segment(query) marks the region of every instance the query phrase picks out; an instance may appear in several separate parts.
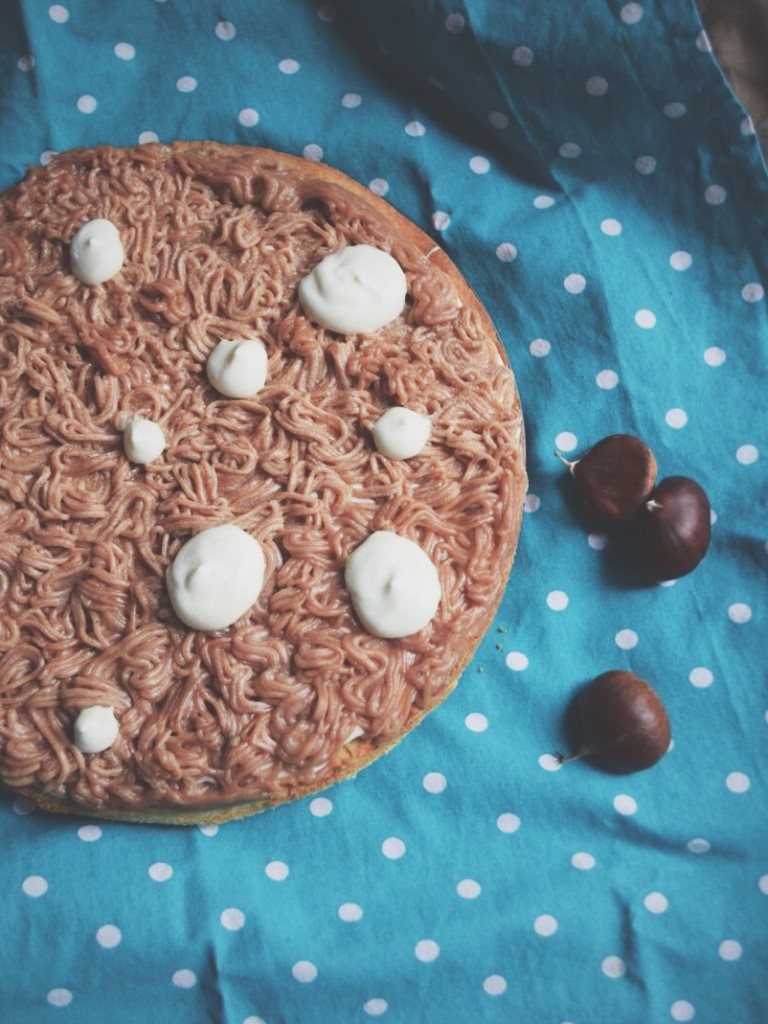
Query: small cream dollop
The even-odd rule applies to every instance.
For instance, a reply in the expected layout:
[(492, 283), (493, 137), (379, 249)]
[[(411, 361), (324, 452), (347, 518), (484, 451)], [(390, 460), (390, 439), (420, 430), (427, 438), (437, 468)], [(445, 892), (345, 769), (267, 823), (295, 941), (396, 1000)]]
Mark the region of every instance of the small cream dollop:
[(74, 723), (74, 742), (77, 749), (84, 753), (99, 753), (109, 748), (117, 737), (119, 729), (118, 723), (112, 707), (95, 705), (81, 710)]
[(114, 277), (122, 268), (125, 256), (121, 238), (115, 225), (107, 219), (97, 218), (83, 224), (72, 237), (70, 244), (70, 260), (73, 273), (82, 282), (89, 285), (100, 284)]
[(247, 398), (256, 394), (265, 384), (267, 372), (267, 352), (263, 343), (257, 339), (226, 339), (219, 341), (207, 359), (206, 368), (208, 379), (215, 389), (227, 397), (236, 398)]
[(184, 544), (167, 570), (166, 581), (171, 602), (178, 617), (189, 627), (200, 630), (216, 630), (226, 628), (243, 615), (256, 601), (262, 588), (265, 569), (265, 558), (259, 542), (245, 531), (233, 524), (224, 524), (202, 530)]
[(412, 541), (391, 531), (374, 531), (345, 561), (345, 584), (358, 617), (367, 631), (382, 638), (396, 638), (408, 636), (424, 628), (436, 613), (441, 594), (438, 574), (435, 566), (425, 551)]
[(165, 435), (160, 425), (153, 421), (142, 417), (135, 417), (128, 422), (123, 433), (123, 445), (126, 456), (132, 462), (140, 464), (148, 464), (160, 456), (165, 448)]
[(379, 452), (395, 460), (402, 460), (410, 458), (421, 452), (429, 437), (431, 426), (431, 422), (428, 416), (406, 407), (392, 407), (380, 416), (373, 425), (372, 431), (375, 445)]
[(406, 295), (406, 279), (403, 270), (391, 255), (370, 245), (349, 245), (325, 257), (299, 284), (299, 299), (309, 318), (329, 329), (344, 334), (376, 331), (396, 318), (403, 309)]

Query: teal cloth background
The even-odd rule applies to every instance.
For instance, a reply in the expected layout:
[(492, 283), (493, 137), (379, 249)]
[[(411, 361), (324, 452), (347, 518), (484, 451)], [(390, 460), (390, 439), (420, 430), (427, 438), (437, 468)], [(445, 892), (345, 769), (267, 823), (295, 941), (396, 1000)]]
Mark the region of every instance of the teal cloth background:
[[(204, 137), (320, 156), (387, 197), (445, 247), (491, 311), (515, 369), (526, 415), (531, 484), (516, 566), (496, 619), (453, 695), (387, 757), (320, 796), (216, 828), (141, 827), (46, 816), (6, 791), (0, 795), (1, 1020), (10, 1024), (48, 1022), (300, 1024), (335, 1022), (585, 1024), (762, 1024), (768, 1017), (767, 625), (768, 505), (768, 179), (750, 123), (719, 72), (692, 4), (680, 0), (549, 2), (381, 0), (377, 2), (74, 0), (4, 3), (0, 17), (0, 186), (7, 187), (50, 152), (77, 145)], [(662, 475), (690, 474), (705, 486), (716, 514), (711, 551), (695, 573), (671, 586), (637, 587), (624, 575), (613, 545), (578, 521), (554, 446), (573, 454), (615, 431), (638, 433), (655, 451)], [(618, 666), (634, 670), (654, 683), (669, 708), (675, 745), (653, 770), (619, 778), (577, 761), (554, 770), (566, 701), (592, 675)]]

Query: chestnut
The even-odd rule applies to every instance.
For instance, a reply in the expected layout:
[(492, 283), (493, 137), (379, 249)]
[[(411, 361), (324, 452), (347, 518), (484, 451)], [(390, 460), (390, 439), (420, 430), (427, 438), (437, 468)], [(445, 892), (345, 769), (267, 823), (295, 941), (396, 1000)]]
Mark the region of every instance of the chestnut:
[(648, 768), (657, 763), (670, 747), (670, 727), (668, 717), (660, 697), (649, 683), (629, 670), (610, 670), (599, 675), (577, 693), (568, 708), (569, 730), (578, 750), (572, 755), (557, 754), (560, 762), (587, 756), (604, 769), (617, 773), (630, 773)]
[(652, 491), (657, 469), (655, 457), (646, 444), (635, 436), (624, 434), (612, 434), (601, 439), (576, 461), (568, 461), (559, 451), (555, 453), (568, 468), (575, 481), (581, 497), (588, 509), (604, 524), (624, 523), (631, 519)]
[(639, 523), (639, 535), (638, 556), (642, 570), (656, 581), (665, 581), (679, 578), (691, 572), (704, 557), (710, 541), (711, 521), (710, 505), (706, 493), (695, 480), (681, 476), (671, 476), (659, 482), (644, 505)]

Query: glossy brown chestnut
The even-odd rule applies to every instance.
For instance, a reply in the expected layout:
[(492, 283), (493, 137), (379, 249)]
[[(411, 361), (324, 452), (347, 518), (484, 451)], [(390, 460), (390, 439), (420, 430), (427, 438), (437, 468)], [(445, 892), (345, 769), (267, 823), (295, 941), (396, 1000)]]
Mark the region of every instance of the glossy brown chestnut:
[(660, 481), (644, 506), (639, 524), (640, 556), (642, 571), (657, 581), (677, 579), (691, 572), (704, 557), (710, 541), (711, 521), (710, 505), (706, 493), (696, 481), (683, 476), (671, 476)]
[(574, 740), (578, 747), (577, 752), (571, 757), (559, 755), (560, 762), (586, 756), (605, 769), (618, 773), (630, 773), (648, 768), (658, 762), (668, 749), (670, 742), (670, 725), (664, 705), (655, 690), (642, 678), (631, 672), (623, 670), (612, 670), (599, 675), (577, 693), (569, 709)]
[(655, 457), (646, 444), (634, 435), (614, 434), (601, 439), (576, 461), (570, 461), (556, 453), (569, 469), (576, 483), (583, 502), (599, 521), (605, 524), (625, 522), (632, 518), (652, 491), (657, 469)]

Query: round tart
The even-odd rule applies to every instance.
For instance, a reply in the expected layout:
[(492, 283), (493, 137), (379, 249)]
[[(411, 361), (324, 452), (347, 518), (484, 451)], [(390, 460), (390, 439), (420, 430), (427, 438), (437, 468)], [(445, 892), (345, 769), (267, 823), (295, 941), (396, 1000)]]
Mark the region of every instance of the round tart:
[(204, 142), (81, 149), (61, 153), (0, 197), (0, 779), (47, 809), (129, 820), (188, 823), (220, 821), (303, 796), (354, 773), (389, 748), (450, 692), (492, 617), (511, 570), (526, 486), (522, 416), (514, 379), (489, 318), (457, 269), (429, 237), (379, 197), (331, 167), (263, 149)]

